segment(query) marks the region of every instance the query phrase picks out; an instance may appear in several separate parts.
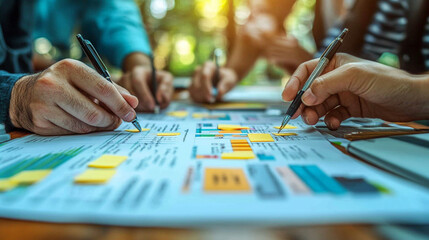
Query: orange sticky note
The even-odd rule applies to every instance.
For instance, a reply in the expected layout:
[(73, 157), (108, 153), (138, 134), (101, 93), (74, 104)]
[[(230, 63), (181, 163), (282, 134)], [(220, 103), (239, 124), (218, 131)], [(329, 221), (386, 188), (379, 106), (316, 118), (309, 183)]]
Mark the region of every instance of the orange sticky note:
[(247, 143), (249, 142), (245, 139), (231, 139), (230, 142), (233, 143)]
[(221, 130), (220, 129), (219, 134), (234, 133), (243, 133), (239, 130)]
[(103, 155), (97, 159), (88, 164), (89, 167), (100, 168), (115, 168), (128, 158), (127, 156), (107, 155)]
[(248, 147), (233, 147), (233, 149), (234, 153), (236, 151), (252, 151), (252, 148)]
[(249, 129), (249, 127), (246, 127), (239, 125), (222, 124), (221, 124), (218, 124), (218, 129), (221, 130), (236, 130)]
[(248, 136), (250, 141), (253, 142), (274, 142), (274, 140), (270, 134), (262, 133), (249, 133)]
[(208, 192), (220, 192), (224, 191), (229, 192), (250, 192), (251, 190), (249, 183), (244, 173), (243, 169), (235, 168), (230, 169), (218, 168), (205, 168), (204, 186), (204, 190)]
[(252, 151), (235, 151), (237, 152), (222, 153), (221, 156), (222, 159), (252, 159), (256, 157)]
[(102, 184), (107, 182), (113, 177), (117, 170), (113, 169), (87, 169), (86, 171), (75, 177), (74, 181), (76, 182), (74, 183), (87, 184)]

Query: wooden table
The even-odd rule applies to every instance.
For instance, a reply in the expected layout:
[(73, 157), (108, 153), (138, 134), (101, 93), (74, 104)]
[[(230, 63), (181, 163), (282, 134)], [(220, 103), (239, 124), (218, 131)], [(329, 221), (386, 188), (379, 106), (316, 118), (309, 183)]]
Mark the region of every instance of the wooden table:
[[(114, 240), (121, 239), (184, 239), (188, 240), (199, 239), (261, 239), (266, 240), (289, 239), (328, 239), (332, 240), (341, 239), (360, 240), (383, 239), (387, 237), (382, 235), (380, 230), (385, 225), (350, 224), (324, 225), (268, 228), (246, 227), (220, 227), (197, 229), (162, 228), (144, 227), (123, 227), (99, 225), (87, 224), (62, 224), (15, 220), (0, 218), (0, 238), (5, 240), (14, 239), (87, 239), (95, 240), (100, 239)], [(12, 138), (18, 138), (30, 134), (27, 132), (12, 132)], [(417, 128), (428, 128), (421, 125), (412, 124), (408, 125)], [(395, 228), (395, 226), (387, 226), (385, 227)], [(423, 226), (424, 228), (429, 229), (429, 226)], [(338, 148), (343, 151), (345, 149)]]

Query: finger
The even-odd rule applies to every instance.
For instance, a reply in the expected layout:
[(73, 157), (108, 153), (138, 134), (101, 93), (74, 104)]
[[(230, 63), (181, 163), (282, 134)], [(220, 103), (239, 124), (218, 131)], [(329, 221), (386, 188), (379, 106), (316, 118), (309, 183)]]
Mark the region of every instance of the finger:
[(203, 66), (201, 74), (202, 81), (201, 82), (201, 93), (205, 102), (213, 102), (212, 90), (213, 80), (216, 69), (216, 65), (212, 62), (206, 62)]
[(132, 108), (136, 108), (138, 106), (139, 102), (137, 97), (132, 95), (128, 90), (121, 86), (115, 83), (114, 84), (115, 86), (124, 99), (129, 103)]
[(51, 122), (47, 120), (45, 120), (46, 122), (43, 128), (37, 127), (32, 130), (34, 132), (37, 134), (47, 136), (69, 135), (74, 134), (73, 132), (72, 132), (57, 126)]
[(173, 86), (173, 76), (170, 74), (166, 72), (161, 72), (159, 73), (158, 82), (157, 96), (158, 102), (159, 102), (162, 109), (166, 108), (169, 104), (171, 100), (173, 93), (174, 89)]
[(77, 87), (86, 92), (97, 99), (102, 102), (116, 115), (125, 121), (130, 122), (135, 119), (136, 115), (135, 111), (125, 99), (121, 95), (115, 86), (111, 83), (107, 81), (96, 72), (92, 69), (82, 63), (75, 61), (68, 60), (66, 65), (69, 65), (67, 69), (68, 77)]
[(82, 134), (92, 132), (97, 130), (97, 128), (93, 126), (91, 126), (81, 121), (57, 107), (55, 107), (44, 116), (46, 120), (47, 120), (59, 127), (66, 130), (71, 132), (74, 133)]
[(303, 113), (303, 119), (305, 119), (308, 124), (313, 125), (317, 123), (319, 119), (335, 108), (339, 105), (340, 105), (340, 101), (337, 94), (331, 96), (325, 101), (321, 104), (314, 106), (310, 107), (306, 107), (305, 111)]
[(314, 59), (304, 63), (300, 65), (294, 73), (293, 73), (285, 87), (282, 94), (283, 100), (287, 101), (291, 101), (296, 95), (298, 91), (299, 88), (300, 90), (318, 63), (318, 59)]
[(343, 106), (339, 106), (328, 113), (325, 118), (325, 122), (329, 129), (334, 130), (338, 129), (340, 126), (341, 122), (351, 117), (351, 116), (348, 110)]
[(71, 88), (63, 89), (61, 96), (54, 96), (54, 100), (57, 105), (63, 110), (74, 117), (87, 124), (91, 126), (98, 127), (106, 127), (111, 125), (117, 120), (114, 120), (118, 117), (109, 113), (104, 109), (93, 101), (89, 99), (73, 87), (69, 87)]
[(190, 87), (190, 94), (192, 99), (196, 102), (204, 103), (204, 97), (201, 93), (200, 90), (202, 83), (201, 84), (202, 79), (201, 75), (202, 67), (197, 67), (193, 75), (192, 83)]
[(150, 88), (151, 78), (151, 73), (142, 69), (136, 69), (136, 70), (132, 72), (131, 76), (132, 87), (137, 96), (140, 101), (139, 108), (139, 110), (148, 111), (154, 111), (155, 106), (155, 102)]

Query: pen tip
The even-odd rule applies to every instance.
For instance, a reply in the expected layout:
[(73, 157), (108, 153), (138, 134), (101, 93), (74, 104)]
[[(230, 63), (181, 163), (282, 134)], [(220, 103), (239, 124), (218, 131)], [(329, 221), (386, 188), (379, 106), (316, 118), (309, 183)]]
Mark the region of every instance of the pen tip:
[(138, 132), (142, 132), (142, 129), (138, 121), (137, 122), (137, 118), (131, 123), (136, 127), (136, 129), (140, 131)]

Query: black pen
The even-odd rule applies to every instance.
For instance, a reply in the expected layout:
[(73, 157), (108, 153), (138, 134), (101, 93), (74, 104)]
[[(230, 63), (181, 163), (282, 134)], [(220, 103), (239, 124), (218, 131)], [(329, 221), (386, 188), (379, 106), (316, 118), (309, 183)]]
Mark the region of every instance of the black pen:
[[(85, 53), (98, 73), (103, 76), (106, 80), (113, 84), (110, 74), (107, 69), (107, 68), (103, 62), (92, 44), (89, 40), (84, 39), (81, 35), (82, 34), (79, 34), (76, 36), (82, 48)], [(142, 130), (136, 115), (136, 117), (132, 122), (133, 125), (141, 132)]]
[(151, 68), (152, 72), (151, 77), (152, 82), (151, 91), (152, 94), (155, 102), (155, 107), (154, 112), (155, 114), (159, 114), (160, 110), (160, 105), (158, 101), (156, 96), (157, 88), (157, 81), (156, 70), (154, 62), (154, 57), (151, 53), (150, 58)]
[(317, 65), (315, 69), (309, 77), (302, 89), (298, 92), (296, 96), (287, 110), (286, 114), (279, 129), (278, 134), (286, 126), (292, 117), (296, 112), (300, 106), (302, 102), (302, 96), (305, 92), (311, 85), (316, 78), (321, 75), (321, 74), (332, 59), (341, 45), (345, 36), (349, 33), (346, 27), (339, 36), (333, 40), (321, 56)]

